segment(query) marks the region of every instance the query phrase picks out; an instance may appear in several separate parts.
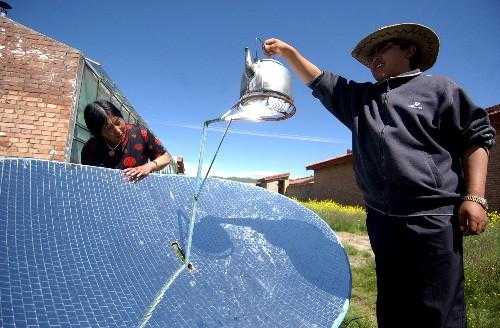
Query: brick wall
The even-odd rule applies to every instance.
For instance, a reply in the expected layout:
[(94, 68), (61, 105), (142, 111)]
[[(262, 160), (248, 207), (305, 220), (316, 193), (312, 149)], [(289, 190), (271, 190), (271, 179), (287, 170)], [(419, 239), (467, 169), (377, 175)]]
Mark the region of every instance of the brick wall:
[[(497, 145), (492, 148), (490, 154), (488, 165), (488, 173), (486, 189), (486, 197), (489, 202), (490, 208), (495, 210), (500, 211), (500, 144), (500, 139), (498, 135), (500, 134), (500, 112), (497, 112), (495, 116), (490, 116), (491, 123), (497, 132)], [(498, 106), (498, 110), (500, 110), (500, 104)]]
[(319, 169), (314, 171), (313, 198), (320, 200), (327, 199), (331, 199), (342, 204), (357, 205), (363, 206), (364, 203), (362, 194), (357, 185), (354, 175), (352, 157), (348, 162)]
[(289, 184), (286, 190), (285, 196), (295, 198), (299, 200), (306, 200), (313, 199), (313, 187), (314, 183), (310, 182), (312, 183), (296, 184)]
[(61, 160), (69, 160), (69, 152), (71, 144), (76, 96), (78, 92), (78, 74), (82, 60), (82, 55), (75, 49), (47, 37), (5, 17), (0, 18), (0, 156), (27, 157)]

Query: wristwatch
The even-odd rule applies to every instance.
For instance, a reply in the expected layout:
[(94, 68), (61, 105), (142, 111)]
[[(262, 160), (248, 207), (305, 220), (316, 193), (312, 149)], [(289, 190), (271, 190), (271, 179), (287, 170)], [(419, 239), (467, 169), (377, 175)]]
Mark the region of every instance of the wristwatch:
[(467, 201), (471, 201), (475, 202), (479, 204), (487, 211), (488, 209), (488, 204), (487, 200), (483, 197), (474, 195), (466, 195), (462, 197), (462, 200)]

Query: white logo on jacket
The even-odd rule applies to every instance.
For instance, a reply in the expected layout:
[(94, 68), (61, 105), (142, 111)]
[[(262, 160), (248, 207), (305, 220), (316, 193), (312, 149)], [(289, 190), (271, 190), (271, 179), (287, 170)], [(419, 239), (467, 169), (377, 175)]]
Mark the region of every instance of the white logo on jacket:
[(413, 109), (417, 109), (422, 110), (423, 108), (422, 103), (419, 101), (413, 99), (411, 100), (410, 101), (408, 106)]

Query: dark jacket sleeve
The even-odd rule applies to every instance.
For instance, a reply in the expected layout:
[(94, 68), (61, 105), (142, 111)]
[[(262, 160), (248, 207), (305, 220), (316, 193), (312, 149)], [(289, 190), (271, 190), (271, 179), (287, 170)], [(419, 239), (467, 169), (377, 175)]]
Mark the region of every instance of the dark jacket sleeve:
[(442, 116), (442, 122), (451, 130), (450, 132), (456, 139), (462, 152), (475, 146), (481, 147), (489, 149), (495, 144), (495, 139), (496, 131), (491, 125), (486, 110), (474, 104), (460, 87), (454, 83), (450, 81), (447, 88), (448, 103)]
[(327, 109), (346, 126), (350, 129), (352, 129), (354, 101), (357, 99), (361, 99), (362, 95), (363, 84), (348, 80), (343, 77), (324, 70), (321, 75), (311, 82), (309, 86), (312, 90), (313, 96), (320, 100), (323, 105)]

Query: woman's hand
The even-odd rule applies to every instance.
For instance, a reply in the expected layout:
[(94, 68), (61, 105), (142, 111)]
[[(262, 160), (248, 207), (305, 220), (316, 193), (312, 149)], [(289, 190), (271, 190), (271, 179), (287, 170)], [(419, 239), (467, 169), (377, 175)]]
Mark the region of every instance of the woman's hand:
[(131, 168), (126, 168), (128, 169), (123, 170), (125, 177), (128, 181), (132, 181), (134, 182), (138, 181), (142, 179), (151, 173), (157, 166), (156, 162), (152, 161), (154, 162), (149, 162), (140, 166)]
[(274, 38), (269, 38), (271, 39), (267, 39), (262, 45), (263, 52), (270, 56), (273, 55), (279, 55), (288, 59), (293, 53), (295, 50), (292, 46), (281, 40)]
[(477, 235), (481, 233), (486, 229), (487, 221), (487, 216), (486, 212), (480, 204), (470, 201), (464, 201), (459, 208), (459, 222), (461, 231), (466, 235)]
[(135, 182), (140, 180), (144, 178), (152, 172), (160, 170), (167, 166), (172, 160), (171, 156), (167, 151), (165, 153), (155, 158), (154, 160), (140, 166), (132, 168), (128, 168), (123, 170), (125, 176), (127, 180)]

